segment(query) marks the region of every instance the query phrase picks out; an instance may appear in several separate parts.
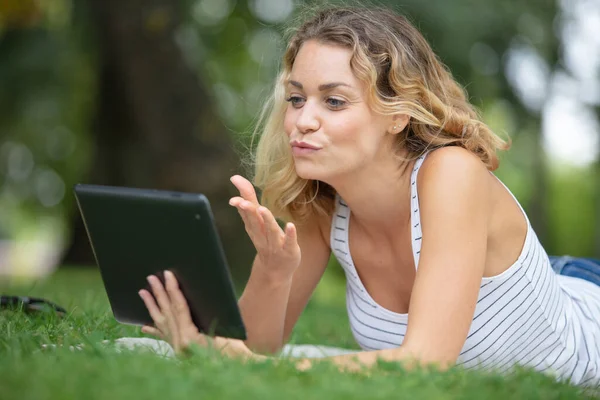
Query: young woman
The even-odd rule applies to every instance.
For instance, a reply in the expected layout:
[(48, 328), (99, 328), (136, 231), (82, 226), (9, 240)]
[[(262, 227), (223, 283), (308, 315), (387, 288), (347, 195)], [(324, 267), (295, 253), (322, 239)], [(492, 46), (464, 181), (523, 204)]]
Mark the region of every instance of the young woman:
[[(229, 202), (238, 209), (257, 251), (251, 276), (239, 303), (248, 333), (247, 342), (216, 338), (225, 354), (262, 358), (257, 353), (275, 353), (282, 348), (324, 271), (332, 251), (345, 270), (347, 281), (347, 308), (353, 335), (364, 352), (330, 357), (342, 367), (369, 366), (379, 359), (506, 370), (517, 363), (551, 373), (579, 384), (600, 383), (600, 286), (588, 280), (600, 279), (600, 267), (592, 260), (557, 259), (556, 268), (583, 273), (584, 279), (557, 274), (514, 195), (490, 172), (498, 167), (497, 151), (509, 147), (476, 116), (464, 93), (418, 31), (405, 18), (388, 10), (333, 8), (322, 11), (298, 28), (288, 45), (272, 99), (263, 115), (260, 140), (257, 148), (255, 183), (262, 191), (261, 206), (251, 183), (239, 175), (231, 179), (241, 194)], [(186, 303), (172, 274), (167, 273), (165, 289), (155, 277), (148, 277), (157, 301), (146, 291), (139, 292), (156, 324), (142, 330), (168, 340), (176, 350), (207, 341), (192, 323)], [(288, 221), (283, 230), (276, 223), (275, 216)]]

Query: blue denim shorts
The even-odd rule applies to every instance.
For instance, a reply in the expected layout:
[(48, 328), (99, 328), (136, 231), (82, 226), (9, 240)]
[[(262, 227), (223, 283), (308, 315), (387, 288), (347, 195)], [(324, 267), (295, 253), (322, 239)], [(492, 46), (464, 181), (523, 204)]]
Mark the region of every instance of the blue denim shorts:
[(592, 258), (580, 258), (569, 256), (550, 256), (550, 260), (552, 267), (556, 273), (561, 275), (579, 278), (596, 284), (600, 286), (600, 260)]

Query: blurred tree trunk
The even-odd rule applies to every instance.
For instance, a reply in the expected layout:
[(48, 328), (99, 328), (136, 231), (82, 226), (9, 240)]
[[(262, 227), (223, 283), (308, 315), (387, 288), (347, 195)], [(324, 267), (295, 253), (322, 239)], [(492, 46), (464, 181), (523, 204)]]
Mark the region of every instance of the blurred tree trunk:
[(532, 193), (528, 208), (528, 214), (532, 225), (540, 241), (544, 246), (548, 246), (549, 237), (548, 208), (548, 170), (546, 164), (546, 157), (543, 145), (543, 133), (539, 116), (535, 116), (529, 115), (530, 126), (528, 128), (531, 132), (532, 137), (530, 153), (532, 158)]
[[(542, 123), (542, 108), (534, 115), (523, 116), (525, 121), (529, 121), (530, 127), (533, 137), (531, 150), (533, 179), (532, 195), (528, 212), (531, 223), (540, 241), (547, 248), (556, 248), (556, 244), (552, 242), (552, 235), (550, 234), (549, 211), (549, 178), (550, 174), (546, 162), (547, 158), (544, 148), (544, 141)], [(541, 52), (547, 64), (553, 71), (557, 71), (560, 67), (560, 56), (559, 52), (560, 44), (560, 39), (553, 35), (547, 39), (546, 48)], [(551, 27), (554, 23), (557, 10), (555, 9), (545, 15), (544, 24), (546, 24), (548, 32), (552, 31)], [(550, 86), (548, 86), (546, 100), (549, 96), (550, 90)], [(553, 77), (553, 73), (548, 76)]]
[[(219, 119), (211, 97), (193, 70), (188, 66), (174, 40), (175, 31), (181, 22), (179, 2), (168, 0), (89, 0), (88, 5), (92, 15), (100, 57), (99, 83), (96, 111), (92, 129), (95, 155), (89, 177), (84, 181), (91, 183), (173, 190), (204, 193), (210, 201), (230, 264), (237, 278), (247, 273), (251, 263), (252, 247), (237, 213), (228, 204), (228, 200), (235, 192), (228, 178), (236, 172), (238, 164), (230, 136)], [(64, 260), (65, 265), (95, 264), (84, 228), (77, 212), (74, 217), (72, 242)]]

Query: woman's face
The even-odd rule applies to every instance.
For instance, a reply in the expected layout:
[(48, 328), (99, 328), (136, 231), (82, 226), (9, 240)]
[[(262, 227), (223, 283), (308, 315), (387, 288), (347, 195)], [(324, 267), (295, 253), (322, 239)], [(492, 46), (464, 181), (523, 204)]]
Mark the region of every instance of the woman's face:
[(286, 110), (284, 124), (285, 131), (288, 136), (297, 173), (301, 178), (319, 180), (331, 184), (341, 177), (347, 176), (368, 166), (386, 151), (390, 151), (391, 135), (386, 134), (393, 126), (392, 118), (383, 116), (372, 111), (366, 100), (366, 87), (355, 76), (350, 68), (351, 51), (338, 46), (323, 44), (316, 41), (308, 41), (301, 46), (294, 63), (289, 80), (286, 84), (286, 98), (289, 103)]

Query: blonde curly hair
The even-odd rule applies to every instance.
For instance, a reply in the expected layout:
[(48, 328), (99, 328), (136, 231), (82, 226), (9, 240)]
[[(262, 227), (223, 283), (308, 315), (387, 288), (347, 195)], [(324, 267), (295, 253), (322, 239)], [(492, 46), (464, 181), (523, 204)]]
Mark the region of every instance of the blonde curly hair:
[(261, 203), (270, 209), (277, 217), (300, 223), (315, 216), (327, 216), (333, 212), (335, 190), (324, 182), (302, 179), (296, 174), (293, 160), (283, 125), (287, 104), (285, 100), (285, 83), (289, 78), (296, 57), (302, 45), (311, 39), (324, 44), (340, 46), (352, 51), (350, 65), (353, 72), (368, 87), (367, 102), (374, 111), (384, 115), (405, 114), (411, 117), (403, 133), (398, 135), (397, 150), (404, 155), (403, 160), (413, 159), (431, 149), (446, 146), (460, 146), (478, 156), (489, 170), (495, 170), (499, 163), (496, 151), (510, 148), (510, 143), (497, 136), (479, 117), (475, 109), (468, 101), (465, 91), (453, 78), (447, 68), (443, 65), (419, 31), (403, 16), (385, 8), (335, 7), (318, 11), (298, 27), (294, 29), (283, 58), (283, 65), (275, 84), (274, 91), (260, 114), (253, 137), (260, 136), (254, 157), (254, 183), (261, 191)]

